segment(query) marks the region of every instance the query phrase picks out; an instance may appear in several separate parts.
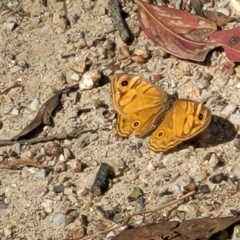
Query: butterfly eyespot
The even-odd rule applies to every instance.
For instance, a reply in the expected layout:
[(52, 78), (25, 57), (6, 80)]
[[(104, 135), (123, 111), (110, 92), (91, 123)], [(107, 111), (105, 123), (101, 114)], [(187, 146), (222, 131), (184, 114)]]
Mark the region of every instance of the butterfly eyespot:
[(128, 81), (126, 80), (125, 80), (121, 82), (122, 87), (123, 86), (127, 86), (128, 85)]
[(203, 114), (201, 112), (198, 116), (199, 121), (200, 120), (203, 120)]
[(158, 135), (158, 137), (162, 137), (163, 136), (163, 132), (159, 132)]
[(133, 126), (135, 127), (139, 126), (139, 122), (134, 122)]

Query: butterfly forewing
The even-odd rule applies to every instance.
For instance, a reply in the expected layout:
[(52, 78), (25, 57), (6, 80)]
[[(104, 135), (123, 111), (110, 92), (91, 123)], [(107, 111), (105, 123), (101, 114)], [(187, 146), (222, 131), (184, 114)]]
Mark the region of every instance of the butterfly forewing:
[(156, 87), (152, 84), (134, 75), (122, 74), (117, 74), (111, 82), (111, 89), (113, 97), (113, 103), (114, 107), (118, 114), (117, 130), (120, 136), (127, 136), (132, 133), (139, 137), (144, 136), (153, 130), (156, 126), (156, 122), (159, 122), (159, 119), (162, 119), (161, 115), (165, 114), (166, 109), (169, 104), (168, 103), (169, 95), (161, 89)]
[(123, 74), (119, 74), (115, 76), (111, 82), (111, 89), (113, 96), (113, 101), (114, 107), (118, 112), (126, 114), (138, 112), (140, 110), (147, 109), (153, 107), (158, 107), (159, 111), (163, 109), (167, 99), (167, 94), (161, 89), (135, 75)]

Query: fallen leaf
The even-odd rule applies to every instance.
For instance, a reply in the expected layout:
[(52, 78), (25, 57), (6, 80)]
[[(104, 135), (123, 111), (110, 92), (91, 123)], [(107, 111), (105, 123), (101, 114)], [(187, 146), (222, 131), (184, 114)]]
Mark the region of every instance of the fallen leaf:
[(181, 223), (177, 229), (174, 229), (174, 232), (176, 232), (187, 239), (192, 239), (190, 240), (199, 239), (206, 239), (210, 238), (213, 234), (215, 234), (224, 230), (230, 226), (234, 223), (240, 220), (240, 217), (223, 217), (221, 218), (203, 218), (188, 220)]
[(124, 230), (119, 234), (115, 237), (112, 238), (112, 240), (124, 240), (128, 239), (135, 240), (142, 240), (161, 239), (172, 239), (171, 237), (177, 236), (176, 235), (173, 231), (173, 229), (177, 228), (179, 222), (175, 221), (169, 221), (171, 222), (166, 222), (155, 224), (151, 224), (138, 227), (131, 229), (126, 229)]
[(190, 59), (198, 61), (204, 61), (206, 54), (215, 46), (201, 42), (211, 33), (217, 30), (216, 25), (210, 21), (201, 17), (182, 11), (175, 9), (164, 7), (146, 3), (139, 0), (135, 0), (138, 4), (138, 13), (140, 26), (143, 30), (149, 39), (150, 39), (166, 51), (181, 58)]
[(233, 20), (231, 17), (227, 16), (220, 12), (212, 11), (205, 10), (204, 13), (204, 14), (206, 17), (208, 19), (213, 22), (218, 26), (220, 26), (220, 27), (225, 25), (229, 22)]
[(213, 33), (209, 36), (209, 41), (217, 43), (223, 47), (229, 60), (233, 61), (234, 62), (239, 62), (240, 60), (240, 27), (238, 27), (231, 29), (227, 30), (217, 31)]
[(23, 158), (19, 159), (10, 159), (5, 163), (0, 163), (0, 169), (20, 169), (26, 166), (30, 166), (38, 168), (42, 168), (41, 169), (45, 167), (44, 165), (39, 163), (37, 159), (33, 158)]
[(138, 5), (139, 24), (149, 39), (169, 53), (184, 59), (189, 59), (197, 61), (203, 61), (210, 50), (217, 47), (222, 46), (225, 51), (227, 56), (231, 61), (238, 62), (240, 61), (240, 45), (239, 41), (240, 37), (240, 26), (233, 29), (217, 31), (217, 26), (212, 22), (206, 19), (184, 11), (146, 3), (139, 0), (134, 0)]
[(63, 93), (75, 88), (78, 88), (78, 84), (75, 84), (75, 85), (67, 87), (58, 91), (51, 97), (42, 105), (33, 121), (23, 129), (20, 133), (13, 137), (12, 136), (12, 140), (17, 140), (29, 133), (35, 129), (43, 123), (46, 125), (50, 125), (51, 123), (51, 119), (52, 111), (56, 108), (59, 103), (59, 99), (61, 95)]
[(19, 87), (22, 87), (22, 85), (17, 82), (14, 83), (10, 86), (6, 88), (0, 92), (0, 95), (7, 94), (11, 89)]
[[(214, 234), (220, 233), (227, 228), (240, 220), (240, 217), (224, 217), (220, 218), (201, 218), (197, 219), (187, 220), (183, 222), (172, 221), (146, 225), (138, 227), (131, 229), (126, 229), (122, 231), (122, 232), (112, 239), (115, 240), (126, 240), (124, 239), (138, 240), (164, 239), (193, 240), (202, 239), (200, 240), (208, 239)], [(218, 239), (217, 236), (213, 239)]]
[(134, 188), (131, 194), (130, 195), (129, 197), (128, 195), (128, 199), (131, 203), (131, 201), (134, 201), (143, 195), (143, 191), (138, 187), (134, 187)]

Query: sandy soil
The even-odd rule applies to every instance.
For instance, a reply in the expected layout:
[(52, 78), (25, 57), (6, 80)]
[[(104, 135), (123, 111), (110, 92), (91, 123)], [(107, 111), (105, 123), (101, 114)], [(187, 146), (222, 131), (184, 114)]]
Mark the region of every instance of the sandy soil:
[[(68, 133), (80, 127), (86, 130), (96, 130), (87, 132), (76, 138), (42, 143), (21, 145), (17, 143), (0, 147), (0, 164), (16, 159), (35, 159), (46, 167), (42, 169), (25, 165), (22, 169), (0, 169), (0, 239), (69, 239), (82, 236), (84, 230), (83, 225), (88, 222), (86, 232), (90, 235), (105, 229), (114, 223), (105, 219), (97, 207), (107, 210), (117, 207), (121, 213), (120, 218), (137, 211), (153, 209), (182, 195), (184, 186), (193, 178), (198, 186), (207, 185), (210, 193), (199, 192), (192, 198), (174, 209), (170, 207), (147, 218), (146, 222), (154, 222), (166, 219), (179, 220), (206, 217), (229, 216), (231, 209), (240, 210), (238, 184), (240, 168), (240, 152), (235, 148), (233, 140), (225, 143), (196, 149), (189, 147), (168, 154), (154, 153), (147, 148), (147, 139), (139, 139), (134, 136), (124, 139), (117, 136), (115, 128), (115, 115), (112, 105), (108, 77), (117, 72), (136, 73), (146, 78), (170, 93), (178, 92), (179, 98), (189, 98), (200, 101), (206, 100), (206, 105), (214, 114), (228, 119), (237, 127), (240, 123), (239, 103), (240, 89), (240, 66), (231, 67), (224, 52), (212, 51), (208, 57), (209, 61), (198, 63), (178, 59), (165, 53), (148, 40), (138, 26), (136, 5), (127, 0), (124, 10), (130, 14), (127, 20), (130, 29), (134, 36), (134, 42), (129, 48), (133, 54), (150, 57), (146, 63), (140, 64), (120, 54), (119, 48), (125, 45), (120, 38), (114, 22), (108, 11), (108, 4), (103, 0), (96, 1), (82, 0), (76, 1), (66, 0), (66, 4), (59, 1), (44, 1), (21, 0), (21, 4), (14, 0), (3, 0), (0, 13), (0, 103), (1, 139), (9, 139), (17, 134), (33, 120), (42, 104), (59, 89), (81, 82), (85, 73), (90, 73), (96, 83), (101, 72), (100, 81), (88, 90), (73, 91), (62, 95), (60, 106), (53, 113), (53, 125), (40, 128), (40, 136), (44, 137)], [(103, 162), (109, 163), (118, 172), (125, 171), (111, 185), (109, 190), (102, 196), (91, 199), (89, 192), (99, 166)], [(129, 202), (128, 197), (136, 186), (143, 190), (146, 202), (139, 207), (135, 202)], [(227, 177), (219, 183), (212, 183), (209, 178), (222, 172)], [(45, 154), (49, 147), (55, 154)], [(17, 82), (19, 86), (5, 90)], [(105, 234), (94, 239), (106, 239)], [(167, 191), (170, 195), (162, 194)]]

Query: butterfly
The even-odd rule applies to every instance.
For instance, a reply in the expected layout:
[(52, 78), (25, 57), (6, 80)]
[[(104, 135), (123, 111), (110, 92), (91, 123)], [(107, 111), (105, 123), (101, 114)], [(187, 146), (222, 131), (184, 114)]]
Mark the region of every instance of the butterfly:
[(129, 74), (118, 74), (113, 77), (110, 84), (112, 95), (112, 99), (114, 108), (118, 114), (116, 128), (119, 135), (125, 137), (133, 134), (138, 137), (143, 137), (149, 135), (148, 147), (155, 152), (165, 152), (175, 147), (183, 142), (192, 138), (204, 130), (209, 124), (211, 120), (211, 115), (210, 110), (203, 106), (203, 103), (188, 99), (177, 99), (176, 96), (171, 95), (149, 82), (138, 76)]

